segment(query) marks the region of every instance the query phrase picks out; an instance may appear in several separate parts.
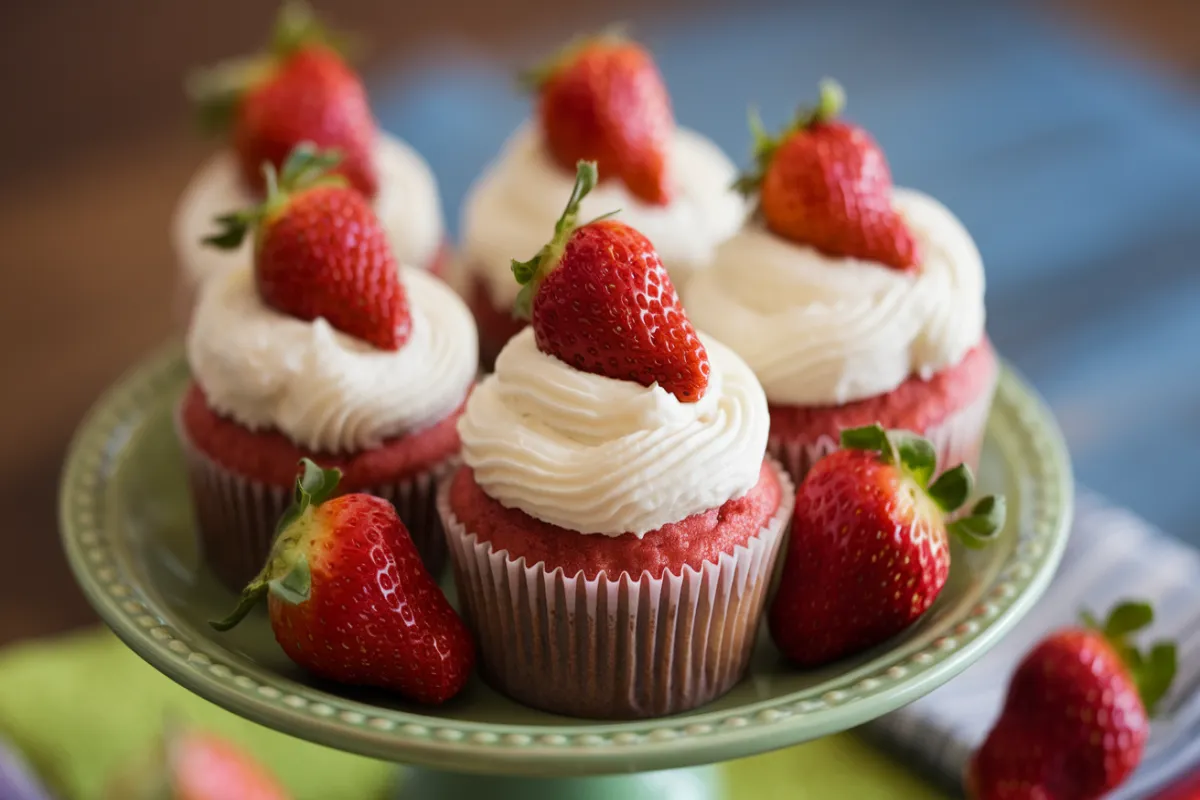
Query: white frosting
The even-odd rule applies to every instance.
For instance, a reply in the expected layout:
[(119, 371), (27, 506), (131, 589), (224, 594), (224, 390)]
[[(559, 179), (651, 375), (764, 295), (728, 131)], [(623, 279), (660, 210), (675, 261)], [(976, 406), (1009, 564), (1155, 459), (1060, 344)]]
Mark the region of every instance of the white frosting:
[[(417, 152), (400, 140), (381, 132), (377, 137), (375, 161), (378, 172), (379, 190), (373, 206), (387, 233), (398, 262), (426, 269), (435, 259), (444, 237), (439, 195), (433, 173)], [(200, 168), (185, 191), (177, 207), (173, 224), (173, 244), (184, 279), (193, 287), (217, 272), (245, 264), (250, 252), (252, 236), (237, 251), (225, 251), (202, 244), (202, 239), (216, 231), (214, 217), (249, 206), (259, 201), (245, 186), (233, 152), (226, 150), (214, 156)]]
[(754, 369), (772, 403), (792, 405), (841, 404), (891, 391), (913, 373), (925, 378), (959, 362), (982, 338), (984, 327), (984, 274), (980, 255), (968, 232), (950, 211), (929, 196), (910, 190), (896, 189), (893, 199), (924, 251), (920, 273), (907, 274), (876, 263), (825, 256), (810, 247), (789, 242), (753, 222), (719, 249), (714, 268), (692, 279), (681, 294), (691, 320), (733, 348)]
[[(462, 267), (483, 278), (496, 308), (510, 308), (520, 289), (511, 272), (511, 259), (529, 259), (548, 241), (572, 191), (574, 175), (550, 160), (536, 127), (527, 123), (513, 134), (499, 156), (470, 190), (462, 214)], [(665, 206), (650, 205), (633, 197), (619, 179), (603, 180), (583, 201), (579, 218), (582, 222), (620, 209), (619, 218), (650, 238), (677, 286), (692, 272), (709, 265), (719, 243), (736, 232), (745, 218), (746, 204), (730, 187), (738, 174), (734, 165), (714, 143), (693, 131), (677, 127), (672, 144), (668, 169), (673, 191), (671, 202)]]
[(301, 447), (318, 452), (354, 452), (378, 446), (384, 439), (427, 427), (451, 414), (463, 401), (477, 371), (477, 335), (471, 315), (460, 299), (440, 280), (418, 269), (401, 268), (412, 318), (410, 339), (397, 351), (382, 350), (334, 329), (322, 318), (309, 323), (277, 312), (262, 303), (247, 266), (224, 271), (204, 284), (186, 344), (191, 369), (211, 408), (253, 430), (277, 429)]
[(749, 367), (732, 350), (701, 334), (712, 367), (707, 390), (699, 401), (685, 404), (657, 385), (651, 387), (583, 372), (537, 349), (532, 330), (527, 328), (507, 343), (496, 362), (496, 372), (477, 386), (458, 425), (463, 444), (463, 458), (486, 493), (506, 507), (517, 508), (540, 520), (585, 534), (643, 534), (742, 496), (758, 482), (770, 423), (764, 393)]

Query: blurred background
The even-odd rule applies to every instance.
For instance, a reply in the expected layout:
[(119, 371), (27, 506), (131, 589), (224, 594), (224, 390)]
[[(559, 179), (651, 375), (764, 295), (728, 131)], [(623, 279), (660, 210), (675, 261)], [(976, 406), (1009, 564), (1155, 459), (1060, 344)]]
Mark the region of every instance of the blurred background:
[[(745, 109), (753, 101), (775, 126), (828, 74), (841, 80), (849, 92), (848, 116), (872, 129), (889, 155), (897, 182), (935, 194), (959, 214), (976, 237), (988, 267), (989, 328), (999, 349), (1038, 386), (1056, 410), (1073, 448), (1078, 478), (1178, 536), (1200, 544), (1200, 493), (1194, 486), (1200, 429), (1200, 3), (1195, 0), (1047, 0), (1043, 2), (911, 2), (611, 0), (603, 5), (540, 0), (407, 2), (403, 0), (327, 0), (314, 4), (334, 25), (368, 34), (372, 47), (363, 65), (381, 124), (415, 144), (438, 172), (451, 230), (468, 184), (529, 109), (510, 81), (513, 68), (536, 60), (573, 32), (624, 19), (657, 53), (681, 122), (711, 135), (742, 163), (748, 150)], [(0, 144), (0, 327), (7, 343), (0, 356), (6, 389), (0, 416), (3, 579), (0, 583), (0, 643), (64, 630), (93, 621), (60, 556), (55, 520), (56, 482), (71, 432), (95, 397), (129, 365), (172, 333), (171, 297), (174, 273), (167, 232), (173, 206), (190, 173), (215, 146), (194, 135), (180, 85), (185, 69), (258, 48), (277, 9), (273, 0), (39, 0), (0, 3), (0, 66), (6, 97)]]

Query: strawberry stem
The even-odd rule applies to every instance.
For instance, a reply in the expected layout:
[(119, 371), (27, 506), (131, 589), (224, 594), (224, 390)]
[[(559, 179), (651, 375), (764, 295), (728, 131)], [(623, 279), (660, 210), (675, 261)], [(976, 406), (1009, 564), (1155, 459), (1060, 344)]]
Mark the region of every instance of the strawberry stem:
[(523, 287), (514, 305), (514, 316), (524, 319), (530, 319), (533, 299), (541, 282), (557, 265), (564, 251), (568, 240), (578, 226), (578, 218), (581, 202), (595, 186), (599, 178), (596, 162), (580, 160), (577, 165), (577, 177), (565, 208), (555, 225), (553, 238), (529, 261), (512, 260), (511, 268), (515, 278)]
[(1152, 624), (1154, 617), (1153, 610), (1149, 603), (1141, 601), (1124, 601), (1112, 608), (1102, 626), (1093, 614), (1087, 611), (1082, 612), (1081, 616), (1086, 626), (1101, 633), (1117, 653), (1128, 670), (1137, 688), (1147, 715), (1153, 716), (1159, 702), (1169, 689), (1177, 670), (1177, 649), (1175, 643), (1163, 640), (1155, 642), (1145, 656), (1130, 640), (1130, 636)]
[(342, 474), (338, 468), (325, 469), (305, 457), (300, 462), (301, 472), (294, 487), (292, 504), (285, 511), (277, 524), (275, 541), (267, 563), (256, 577), (245, 587), (234, 610), (223, 619), (210, 621), (212, 628), (223, 632), (232, 629), (246, 616), (269, 590), (286, 602), (297, 604), (307, 601), (311, 587), (311, 575), (306, 557), (297, 546), (303, 532), (295, 523), (334, 495)]
[(751, 170), (738, 177), (732, 188), (745, 196), (750, 197), (758, 192), (765, 174), (779, 147), (795, 133), (835, 119), (844, 108), (846, 101), (845, 91), (837, 81), (828, 78), (820, 81), (816, 106), (800, 108), (791, 121), (780, 134), (773, 136), (768, 133), (756, 109), (752, 107), (748, 113), (748, 123), (752, 138), (752, 156), (754, 164)]
[(345, 178), (339, 175), (330, 174), (330, 170), (337, 166), (342, 158), (340, 151), (334, 149), (319, 151), (309, 142), (296, 145), (285, 161), (279, 174), (271, 163), (263, 163), (263, 171), (267, 193), (264, 202), (250, 208), (224, 214), (215, 218), (219, 231), (204, 238), (202, 243), (221, 249), (237, 249), (245, 239), (246, 235), (282, 209), (292, 195), (302, 191), (323, 186), (347, 186)]

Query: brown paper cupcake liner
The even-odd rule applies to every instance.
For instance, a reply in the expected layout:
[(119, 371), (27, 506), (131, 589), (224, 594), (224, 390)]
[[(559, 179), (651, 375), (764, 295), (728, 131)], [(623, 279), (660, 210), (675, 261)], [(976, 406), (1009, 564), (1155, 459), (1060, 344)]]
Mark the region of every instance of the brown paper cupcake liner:
[[(936, 451), (939, 471), (964, 463), (974, 471), (978, 469), (987, 423), (996, 383), (994, 378), (984, 392), (969, 404), (958, 410), (938, 424), (918, 433), (929, 439)], [(782, 463), (798, 484), (816, 462), (839, 447), (838, 440), (825, 434), (815, 440), (805, 441), (786, 441), (773, 435), (768, 439), (767, 452)]]
[(685, 566), (679, 574), (667, 572), (661, 577), (599, 574), (595, 579), (565, 575), (561, 568), (548, 572), (543, 562), (531, 565), (481, 541), (458, 521), (449, 507), (450, 480), (444, 481), (437, 498), (464, 613), (477, 637), (482, 675), (497, 690), (526, 705), (559, 714), (602, 719), (644, 718), (674, 714), (702, 705), (726, 693), (743, 677), (753, 648), (775, 560), (790, 521), (795, 491), (782, 466), (770, 459), (782, 486), (781, 504), (771, 519), (748, 543), (697, 570)]
[[(293, 487), (280, 487), (251, 479), (225, 468), (193, 446), (182, 426), (177, 424), (193, 500), (202, 558), (226, 587), (239, 590), (260, 571), (268, 556), (278, 520), (291, 502)], [(356, 490), (381, 497), (391, 502), (408, 529), (426, 567), (436, 576), (444, 569), (446, 558), (445, 540), (436, 506), (437, 489), (440, 479), (457, 467), (458, 459), (454, 456), (414, 476), (392, 483)]]

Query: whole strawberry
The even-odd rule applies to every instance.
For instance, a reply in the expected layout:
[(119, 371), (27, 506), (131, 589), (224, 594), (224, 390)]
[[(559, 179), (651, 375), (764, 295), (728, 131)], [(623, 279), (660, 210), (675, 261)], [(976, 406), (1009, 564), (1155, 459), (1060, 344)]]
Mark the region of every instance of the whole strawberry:
[(531, 321), (538, 349), (583, 371), (649, 386), (656, 384), (685, 403), (697, 401), (706, 390), (710, 368), (706, 352), (684, 311), (664, 266), (648, 239), (625, 223), (605, 218), (578, 226), (579, 204), (597, 182), (596, 164), (579, 162), (576, 182), (564, 213), (556, 225), (553, 239), (529, 262), (513, 262), (514, 275), (524, 287), (518, 297), (515, 314)]
[(819, 104), (813, 109), (802, 111), (777, 139), (766, 135), (756, 117), (750, 122), (755, 142), (756, 172), (740, 179), (736, 187), (749, 196), (758, 192), (760, 212), (770, 230), (791, 241), (807, 244), (828, 255), (877, 262), (901, 271), (917, 270), (921, 256), (919, 244), (892, 203), (892, 180), (885, 156), (871, 136), (862, 128), (835, 120), (844, 105), (844, 94), (837, 84), (830, 81), (822, 83)]
[(222, 231), (204, 240), (208, 245), (235, 250), (251, 230), (255, 232), (254, 265), (257, 288), (264, 303), (281, 312), (305, 321), (323, 317), (331, 326), (385, 350), (398, 350), (407, 340), (412, 329), (408, 301), (386, 233), (367, 200), (340, 177), (326, 172), (339, 161), (336, 153), (319, 153), (303, 144), (290, 155), (277, 179), (272, 165), (263, 165), (268, 189), (264, 204), (217, 218)]
[(601, 176), (620, 178), (634, 196), (649, 204), (665, 205), (671, 198), (667, 172), (668, 152), (675, 125), (669, 96), (653, 59), (640, 45), (616, 35), (604, 35), (575, 42), (547, 64), (527, 73), (525, 81), (539, 93), (538, 114), (545, 143), (553, 159), (565, 170), (574, 170), (578, 160), (597, 161)]
[(230, 742), (205, 731), (169, 727), (162, 739), (152, 750), (118, 773), (108, 783), (104, 797), (108, 800), (130, 800), (134, 798), (155, 798), (159, 800), (288, 800), (289, 796), (277, 780), (248, 754)]
[(373, 154), (377, 128), (360, 78), (345, 62), (335, 47), (339, 38), (322, 28), (305, 4), (294, 0), (283, 5), (268, 55), (225, 63), (193, 77), (188, 88), (200, 108), (203, 125), (211, 131), (231, 130), (233, 148), (246, 183), (258, 193), (266, 190), (260, 165), (268, 161), (280, 171), (286, 158), (299, 143), (310, 142), (321, 148), (337, 148), (344, 157), (338, 169), (357, 190), (372, 198), (379, 187)]
[(945, 585), (950, 566), (949, 533), (971, 547), (984, 546), (1003, 526), (1005, 508), (1003, 497), (988, 496), (978, 501), (969, 515), (949, 524), (945, 517), (961, 507), (971, 492), (973, 479), (965, 464), (952, 468), (930, 483), (937, 470), (935, 450), (927, 440), (906, 431), (887, 431), (878, 425), (842, 431), (841, 449), (823, 458), (810, 470), (797, 491), (792, 531), (788, 542), (780, 587), (769, 611), (769, 629), (776, 645), (788, 659), (805, 666), (816, 666), (862, 651), (903, 631), (928, 609)]
[(1149, 716), (1170, 685), (1176, 669), (1176, 650), (1172, 643), (1159, 642), (1145, 655), (1129, 642), (1129, 635), (1151, 624), (1154, 614), (1147, 603), (1125, 602), (1113, 609), (1103, 625), (1086, 615), (1084, 626), (1057, 631), (1041, 642), (1017, 665), (1000, 717), (968, 767), (966, 781), (970, 795), (978, 800), (1092, 800), (1111, 792), (1129, 776), (1140, 761), (1149, 731)]
[(474, 663), (474, 644), (467, 629), (423, 564), (406, 528), (388, 500), (364, 494), (334, 495), (341, 473), (335, 469), (325, 470), (304, 458), (293, 504), (281, 519), (271, 557), (261, 573), (246, 587), (237, 608), (228, 618), (211, 623), (220, 632), (234, 627), (265, 594), (276, 640), (291, 659), (314, 674), (336, 682), (388, 689), (420, 703), (439, 704), (455, 696), (464, 686)]

